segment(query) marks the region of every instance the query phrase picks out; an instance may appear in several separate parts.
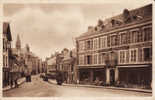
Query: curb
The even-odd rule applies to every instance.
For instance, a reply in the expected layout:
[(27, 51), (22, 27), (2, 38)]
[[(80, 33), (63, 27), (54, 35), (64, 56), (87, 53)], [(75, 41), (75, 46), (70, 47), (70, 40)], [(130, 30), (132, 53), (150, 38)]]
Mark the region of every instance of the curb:
[(66, 86), (79, 87), (83, 87), (96, 88), (100, 88), (109, 89), (118, 90), (131, 91), (139, 92), (148, 93), (152, 93), (152, 90), (144, 90), (136, 89), (128, 88), (124, 88), (112, 87), (98, 86), (89, 86), (85, 85), (87, 86), (79, 85), (77, 85), (73, 86), (75, 85), (63, 84)]
[[(101, 88), (108, 89), (119, 90), (130, 91), (139, 92), (148, 93), (152, 93), (152, 90), (136, 89), (130, 88), (125, 88), (111, 87), (100, 86), (86, 85), (78, 85), (74, 84), (76, 85), (72, 84), (62, 84), (62, 86), (67, 86), (78, 87), (82, 87), (95, 88)], [(52, 83), (56, 85), (56, 82), (54, 81), (50, 81), (50, 83)]]

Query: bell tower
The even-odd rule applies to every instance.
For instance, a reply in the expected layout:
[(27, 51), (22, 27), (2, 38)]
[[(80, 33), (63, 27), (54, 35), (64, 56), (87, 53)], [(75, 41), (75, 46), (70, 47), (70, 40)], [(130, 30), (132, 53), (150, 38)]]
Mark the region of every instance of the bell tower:
[(16, 49), (19, 50), (21, 49), (21, 43), (20, 38), (18, 33), (16, 43)]

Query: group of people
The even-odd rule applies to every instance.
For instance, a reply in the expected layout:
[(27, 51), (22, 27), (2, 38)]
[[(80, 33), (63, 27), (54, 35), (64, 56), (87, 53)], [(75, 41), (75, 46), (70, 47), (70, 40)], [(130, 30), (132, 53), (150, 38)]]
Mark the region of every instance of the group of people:
[[(19, 71), (17, 67), (19, 66), (15, 64), (14, 65), (14, 69), (13, 67), (10, 71), (10, 76), (9, 74), (10, 78), (10, 86), (11, 88), (15, 87), (13, 88), (18, 88), (19, 84), (18, 86), (18, 79), (22, 77), (20, 76), (22, 76), (20, 71)], [(31, 73), (27, 67), (25, 67), (24, 74), (24, 75), (26, 82), (31, 82)]]

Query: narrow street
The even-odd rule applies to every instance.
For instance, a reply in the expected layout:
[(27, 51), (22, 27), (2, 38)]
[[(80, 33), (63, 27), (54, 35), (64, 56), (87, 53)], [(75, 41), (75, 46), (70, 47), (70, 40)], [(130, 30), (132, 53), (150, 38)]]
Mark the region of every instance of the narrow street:
[(149, 93), (135, 92), (131, 91), (115, 90), (109, 89), (97, 88), (79, 87), (60, 86), (57, 85), (53, 83), (53, 84), (48, 82), (44, 82), (39, 76), (34, 76), (32, 77), (32, 81), (31, 83), (27, 83), (25, 82), (24, 84), (20, 85), (20, 87), (16, 89), (14, 89), (7, 91), (3, 92), (3, 96), (6, 97), (68, 97), (73, 96), (71, 97), (76, 97), (80, 96), (81, 97), (95, 97), (112, 96), (149, 96), (153, 95)]

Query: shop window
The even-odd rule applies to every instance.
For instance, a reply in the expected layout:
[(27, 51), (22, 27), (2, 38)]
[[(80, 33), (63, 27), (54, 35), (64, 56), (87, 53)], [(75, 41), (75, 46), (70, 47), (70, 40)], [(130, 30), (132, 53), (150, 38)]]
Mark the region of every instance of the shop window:
[(150, 48), (144, 48), (144, 61), (151, 61), (152, 59), (152, 49)]

